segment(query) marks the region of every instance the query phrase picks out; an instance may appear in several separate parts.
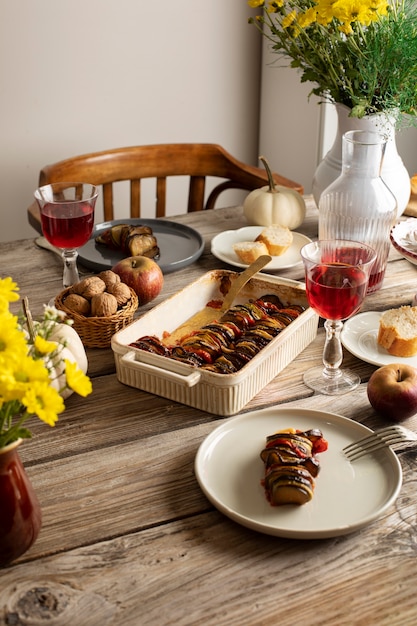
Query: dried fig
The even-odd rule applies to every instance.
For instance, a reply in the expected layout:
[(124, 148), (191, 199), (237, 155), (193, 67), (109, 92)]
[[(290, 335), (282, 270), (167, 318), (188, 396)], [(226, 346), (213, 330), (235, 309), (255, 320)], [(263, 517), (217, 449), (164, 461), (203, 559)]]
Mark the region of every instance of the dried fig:
[(107, 317), (112, 315), (117, 312), (118, 306), (115, 296), (106, 292), (94, 295), (91, 300), (91, 315), (97, 317)]
[(131, 298), (131, 292), (129, 286), (124, 283), (120, 282), (112, 285), (108, 288), (108, 292), (115, 296), (119, 306), (122, 306), (128, 302)]
[(84, 316), (88, 316), (90, 313), (90, 303), (87, 299), (80, 295), (74, 293), (70, 293), (65, 299), (64, 303), (67, 308), (72, 311)]
[(93, 276), (91, 277), (87, 277), (72, 287), (73, 292), (82, 296), (85, 298), (90, 299), (95, 295), (102, 293), (106, 290), (106, 283), (102, 279), (97, 276)]

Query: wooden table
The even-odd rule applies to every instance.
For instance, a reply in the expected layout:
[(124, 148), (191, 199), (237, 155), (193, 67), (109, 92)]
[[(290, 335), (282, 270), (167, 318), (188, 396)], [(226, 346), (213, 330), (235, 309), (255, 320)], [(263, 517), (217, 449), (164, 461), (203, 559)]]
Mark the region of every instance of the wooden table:
[[(39, 497), (43, 513), (43, 526), (36, 544), (14, 564), (0, 571), (0, 624), (97, 625), (259, 625), (413, 625), (417, 623), (416, 591), (417, 573), (417, 510), (415, 496), (417, 465), (414, 453), (400, 455), (405, 480), (397, 503), (378, 520), (357, 533), (330, 539), (312, 540), (283, 539), (256, 533), (226, 518), (211, 505), (200, 490), (193, 472), (194, 457), (203, 439), (224, 419), (120, 384), (116, 378), (112, 350), (88, 350), (94, 392), (86, 400), (73, 395), (54, 430), (33, 419), (34, 438), (21, 446), (21, 455)], [(275, 405), (314, 408), (341, 414), (372, 427), (383, 425), (367, 401), (366, 383), (375, 368), (345, 352), (344, 363), (359, 372), (364, 383), (349, 396), (333, 397), (315, 395), (302, 383), (302, 372), (321, 361), (324, 334), (321, 327), (316, 340), (290, 365), (246, 406), (243, 412)], [(0, 244), (1, 276), (11, 275), (29, 299), (34, 314), (40, 313), (44, 302), (61, 290), (62, 265), (59, 258), (37, 247), (32, 239)], [(210, 255), (210, 241), (217, 232), (246, 225), (240, 207), (178, 216), (175, 220), (193, 226), (205, 236), (205, 253), (195, 264), (166, 276), (163, 292), (146, 310), (212, 268), (228, 267)], [(362, 310), (378, 310), (410, 302), (417, 289), (417, 269), (392, 249), (383, 289), (367, 298)], [(300, 230), (311, 237), (317, 236), (317, 213), (309, 199), (308, 217)], [(304, 279), (301, 265), (283, 272), (285, 277)], [(416, 418), (411, 418), (406, 425), (416, 428)]]

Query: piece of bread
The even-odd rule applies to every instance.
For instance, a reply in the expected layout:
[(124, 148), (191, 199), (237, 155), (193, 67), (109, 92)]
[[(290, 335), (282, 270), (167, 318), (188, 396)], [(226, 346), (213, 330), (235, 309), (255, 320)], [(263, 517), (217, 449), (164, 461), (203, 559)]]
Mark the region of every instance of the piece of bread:
[(286, 227), (282, 227), (279, 225), (272, 225), (265, 228), (258, 236), (255, 241), (262, 242), (266, 245), (269, 253), (273, 256), (281, 256), (291, 245), (293, 241), (293, 233)]
[(380, 319), (377, 341), (379, 345), (386, 349), (392, 356), (409, 357), (417, 354), (417, 307), (407, 306), (402, 306), (395, 309), (390, 309), (384, 312)]
[(233, 245), (233, 249), (236, 254), (242, 262), (246, 264), (250, 264), (263, 255), (269, 255), (268, 249), (264, 243), (260, 242), (249, 241), (247, 242), (238, 242)]

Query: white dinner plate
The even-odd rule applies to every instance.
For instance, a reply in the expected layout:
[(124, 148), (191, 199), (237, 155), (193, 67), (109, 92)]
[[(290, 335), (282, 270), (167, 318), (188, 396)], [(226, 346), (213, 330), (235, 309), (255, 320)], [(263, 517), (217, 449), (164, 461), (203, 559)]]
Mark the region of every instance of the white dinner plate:
[[(211, 243), (211, 252), (218, 259), (237, 267), (244, 268), (248, 266), (239, 259), (233, 249), (233, 244), (246, 241), (254, 241), (259, 234), (264, 230), (264, 227), (258, 226), (249, 226), (235, 230), (231, 230), (225, 231), (215, 236)], [(277, 271), (290, 268), (302, 262), (300, 251), (303, 246), (311, 242), (311, 239), (297, 232), (293, 231), (293, 240), (292, 244), (284, 254), (279, 256), (273, 256), (271, 262), (266, 265), (263, 270), (264, 272)]]
[[(270, 408), (227, 419), (204, 440), (197, 453), (195, 461), (196, 477), (203, 492), (219, 511), (244, 526), (263, 533), (282, 537), (306, 539), (325, 538), (351, 533), (376, 520), (395, 502), (402, 485), (402, 472), (400, 463), (394, 452), (388, 448), (351, 463), (342, 455), (342, 447), (372, 432), (367, 427), (342, 416), (315, 410), (288, 408)], [(260, 457), (267, 436), (278, 430), (290, 427), (303, 430), (319, 428), (328, 442), (328, 450), (318, 455), (321, 468), (316, 480), (313, 500), (303, 505), (271, 506), (267, 500), (261, 482), (264, 471), (264, 464)]]
[(356, 315), (344, 322), (344, 324), (341, 335), (341, 340), (344, 347), (355, 356), (364, 361), (374, 365), (381, 366), (392, 363), (407, 363), (417, 368), (417, 356), (411, 357), (400, 357), (391, 355), (382, 347), (378, 345), (377, 339), (379, 328), (379, 322), (382, 312), (364, 312)]

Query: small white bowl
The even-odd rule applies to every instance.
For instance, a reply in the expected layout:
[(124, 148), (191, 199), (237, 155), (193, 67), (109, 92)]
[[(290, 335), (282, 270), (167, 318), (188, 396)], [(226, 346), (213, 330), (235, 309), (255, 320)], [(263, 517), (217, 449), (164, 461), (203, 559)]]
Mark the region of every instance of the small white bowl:
[(398, 223), (391, 228), (390, 237), (391, 242), (397, 251), (407, 260), (417, 266), (417, 218), (412, 217)]

